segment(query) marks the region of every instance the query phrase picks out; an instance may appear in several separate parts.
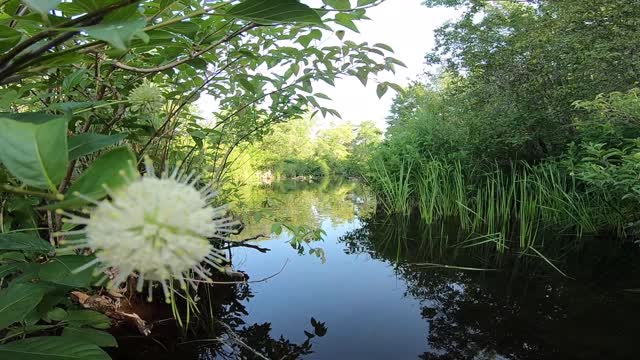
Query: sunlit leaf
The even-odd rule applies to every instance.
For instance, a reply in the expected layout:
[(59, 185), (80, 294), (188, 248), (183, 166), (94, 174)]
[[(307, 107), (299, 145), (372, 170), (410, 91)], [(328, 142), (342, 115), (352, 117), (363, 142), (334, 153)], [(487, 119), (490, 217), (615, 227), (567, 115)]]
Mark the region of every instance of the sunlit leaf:
[[(90, 37), (107, 42), (108, 43), (115, 48), (122, 51), (127, 50), (132, 40), (136, 37), (148, 40), (148, 36), (142, 31), (146, 24), (146, 20), (138, 16), (135, 16), (131, 18), (123, 18), (114, 15), (114, 17), (106, 19), (105, 21), (99, 24), (82, 28)], [(134, 11), (133, 15), (137, 15)]]
[(322, 24), (322, 20), (316, 11), (296, 0), (246, 0), (228, 9), (227, 15), (253, 21), (259, 23), (265, 24), (284, 23), (299, 23)]
[(61, 3), (61, 0), (22, 0), (22, 2), (30, 8), (42, 14), (46, 14), (46, 13), (55, 8)]
[(323, 4), (324, 3), (330, 6), (335, 9), (342, 10), (346, 10), (351, 8), (351, 5), (349, 0), (323, 0)]
[(14, 29), (4, 25), (0, 25), (0, 52), (3, 52), (9, 50), (19, 42), (22, 36), (20, 32)]
[(353, 19), (352, 15), (345, 13), (340, 13), (336, 14), (335, 19), (336, 23), (345, 27), (355, 32), (359, 32), (358, 28), (357, 27), (353, 21)]

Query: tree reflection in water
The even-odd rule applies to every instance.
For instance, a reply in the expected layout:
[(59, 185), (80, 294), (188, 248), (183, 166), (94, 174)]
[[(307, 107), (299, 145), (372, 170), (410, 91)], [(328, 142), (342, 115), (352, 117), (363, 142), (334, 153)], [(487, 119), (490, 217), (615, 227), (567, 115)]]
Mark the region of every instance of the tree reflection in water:
[(244, 304), (253, 297), (249, 284), (233, 284), (231, 285), (216, 285), (214, 289), (204, 287), (201, 294), (202, 298), (199, 305), (199, 312), (185, 331), (180, 331), (172, 321), (169, 325), (164, 325), (160, 321), (154, 328), (151, 337), (143, 337), (118, 334), (119, 348), (111, 351), (113, 360), (172, 359), (188, 360), (239, 359), (261, 359), (261, 354), (268, 359), (281, 359), (294, 360), (313, 353), (313, 340), (324, 336), (328, 332), (325, 324), (311, 317), (308, 328), (300, 330), (306, 339), (301, 342), (294, 342), (282, 336), (273, 336), (270, 322), (248, 324), (242, 319), (248, 315)]
[[(616, 248), (617, 254), (603, 253), (600, 248), (586, 249), (580, 254), (564, 254), (565, 265), (579, 280), (562, 278), (535, 259), (495, 258), (492, 252), (479, 247), (463, 250), (449, 245), (448, 239), (457, 235), (446, 225), (412, 228), (410, 218), (368, 219), (363, 227), (347, 234), (341, 238), (348, 254), (365, 253), (374, 258), (394, 265), (397, 275), (408, 286), (405, 295), (420, 300), (422, 316), (429, 325), (427, 341), (428, 349), (419, 359), (628, 359), (635, 358), (634, 339), (640, 328), (640, 317), (637, 312), (638, 296), (618, 290), (630, 287), (638, 287), (638, 248), (603, 244), (602, 248)], [(441, 264), (479, 268), (497, 268), (501, 271), (465, 271), (437, 266), (417, 266), (424, 263)]]

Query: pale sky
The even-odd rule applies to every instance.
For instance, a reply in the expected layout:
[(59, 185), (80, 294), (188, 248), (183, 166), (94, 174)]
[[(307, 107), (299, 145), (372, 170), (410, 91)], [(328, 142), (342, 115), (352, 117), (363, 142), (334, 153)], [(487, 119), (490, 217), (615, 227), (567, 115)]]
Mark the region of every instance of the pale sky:
[[(360, 35), (348, 30), (345, 38), (356, 42), (385, 43), (394, 49), (396, 58), (407, 64), (407, 68), (396, 67), (396, 74), (390, 73), (380, 76), (377, 80), (394, 82), (404, 86), (425, 72), (424, 55), (434, 47), (434, 38), (433, 31), (449, 20), (457, 17), (457, 12), (450, 8), (428, 8), (421, 4), (422, 0), (387, 0), (382, 4), (366, 11), (371, 20), (357, 23)], [(333, 99), (333, 107), (341, 114), (343, 119), (356, 123), (366, 120), (373, 120), (381, 128), (385, 128), (385, 119), (388, 115), (395, 92), (391, 89), (379, 100), (376, 94), (377, 82), (371, 79), (365, 88), (356, 77), (337, 81), (335, 89), (321, 82), (318, 86), (318, 90), (327, 94)]]
[[(434, 45), (433, 31), (447, 21), (455, 18), (458, 13), (452, 8), (428, 8), (421, 4), (421, 0), (387, 0), (380, 5), (367, 10), (367, 15), (372, 20), (357, 22), (360, 34), (347, 29), (345, 38), (357, 42), (384, 43), (392, 47), (395, 52), (394, 57), (405, 63), (407, 68), (397, 67), (396, 74), (390, 73), (378, 77), (378, 81), (390, 81), (405, 86), (425, 71), (424, 56)], [(381, 128), (386, 128), (385, 119), (388, 115), (395, 92), (391, 88), (381, 100), (376, 94), (377, 79), (370, 79), (366, 88), (355, 78), (336, 80), (336, 86), (332, 87), (324, 83), (314, 83), (314, 91), (324, 93), (333, 99), (332, 103), (325, 100), (324, 105), (335, 109), (341, 114), (343, 119), (357, 124), (365, 120), (373, 120)], [(211, 113), (213, 104), (211, 97), (203, 95), (197, 103), (205, 117)], [(333, 121), (340, 121), (329, 114), (325, 120), (320, 113), (318, 117), (320, 122), (327, 124)], [(319, 0), (304, 1), (311, 5), (318, 5)], [(353, 7), (357, 1), (351, 0)]]

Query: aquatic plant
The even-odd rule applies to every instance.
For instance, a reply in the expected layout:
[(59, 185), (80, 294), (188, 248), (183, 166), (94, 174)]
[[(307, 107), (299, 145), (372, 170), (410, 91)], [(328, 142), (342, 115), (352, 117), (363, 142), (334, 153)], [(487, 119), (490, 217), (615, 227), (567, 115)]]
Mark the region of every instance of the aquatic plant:
[(372, 186), (380, 188), (381, 199), (381, 203), (387, 213), (392, 213), (408, 215), (412, 209), (411, 196), (414, 192), (411, 180), (411, 171), (413, 164), (410, 160), (401, 160), (398, 170), (391, 171), (383, 161), (375, 161), (373, 166), (374, 176), (370, 179), (373, 183)]

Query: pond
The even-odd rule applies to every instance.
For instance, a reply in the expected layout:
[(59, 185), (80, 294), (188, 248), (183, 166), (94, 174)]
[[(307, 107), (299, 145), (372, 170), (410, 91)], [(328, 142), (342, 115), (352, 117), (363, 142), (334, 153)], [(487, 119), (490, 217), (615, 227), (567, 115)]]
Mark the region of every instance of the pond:
[[(112, 351), (113, 359), (261, 359), (251, 348), (270, 359), (631, 359), (638, 355), (635, 342), (640, 331), (640, 293), (632, 290), (640, 288), (639, 265), (640, 256), (636, 245), (602, 239), (587, 239), (581, 248), (550, 253), (547, 257), (573, 278), (563, 277), (543, 260), (536, 258), (496, 258), (491, 251), (481, 247), (455, 248), (442, 238), (443, 230), (419, 224), (417, 219), (379, 217), (375, 215), (375, 202), (364, 186), (355, 182), (327, 179), (319, 183), (284, 182), (250, 189), (242, 206), (253, 214), (242, 234), (242, 238), (271, 233), (271, 221), (262, 216), (265, 207), (281, 221), (323, 228), (325, 240), (305, 245), (301, 255), (289, 242), (290, 234), (286, 231), (249, 244), (269, 251), (265, 253), (249, 247), (236, 247), (231, 250), (234, 267), (250, 276), (245, 284), (217, 285), (200, 295), (199, 312), (185, 333), (159, 321), (150, 337), (120, 336), (120, 349)], [(308, 254), (310, 247), (323, 249), (325, 259)], [(233, 329), (235, 336), (223, 335), (227, 329)]]

